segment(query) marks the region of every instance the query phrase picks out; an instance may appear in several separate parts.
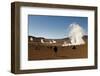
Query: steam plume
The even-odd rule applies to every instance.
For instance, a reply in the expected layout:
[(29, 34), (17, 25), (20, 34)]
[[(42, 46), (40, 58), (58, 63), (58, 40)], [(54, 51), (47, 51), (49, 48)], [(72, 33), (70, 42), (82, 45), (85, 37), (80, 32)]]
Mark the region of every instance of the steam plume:
[(69, 25), (69, 35), (68, 35), (71, 41), (71, 44), (74, 45), (78, 45), (85, 44), (84, 40), (82, 38), (84, 35), (84, 30), (79, 24), (73, 23)]

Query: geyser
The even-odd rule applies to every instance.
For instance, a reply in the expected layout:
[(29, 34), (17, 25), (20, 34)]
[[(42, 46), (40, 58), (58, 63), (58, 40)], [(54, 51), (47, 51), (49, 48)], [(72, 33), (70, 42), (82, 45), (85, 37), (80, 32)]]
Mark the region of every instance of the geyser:
[(71, 45), (78, 45), (85, 44), (85, 43), (82, 37), (83, 37), (85, 33), (84, 34), (84, 30), (79, 24), (75, 23), (71, 23), (73, 24), (70, 24), (68, 30), (69, 28), (69, 34), (68, 35), (70, 39), (71, 43)]

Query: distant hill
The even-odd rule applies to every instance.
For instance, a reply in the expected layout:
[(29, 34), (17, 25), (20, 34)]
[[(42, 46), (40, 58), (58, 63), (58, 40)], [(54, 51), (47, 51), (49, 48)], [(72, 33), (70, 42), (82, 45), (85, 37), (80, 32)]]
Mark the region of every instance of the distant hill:
[[(68, 43), (70, 43), (70, 38), (66, 37), (68, 38), (56, 39), (47, 39), (43, 37), (38, 37), (32, 36), (28, 36), (28, 41), (31, 42), (41, 42), (41, 40), (44, 40), (44, 42), (49, 42), (54, 40), (55, 41), (58, 43), (63, 43), (65, 41)], [(84, 35), (83, 38), (84, 41), (87, 41), (88, 40), (88, 36), (86, 35)], [(32, 39), (32, 40), (31, 41), (31, 39)]]

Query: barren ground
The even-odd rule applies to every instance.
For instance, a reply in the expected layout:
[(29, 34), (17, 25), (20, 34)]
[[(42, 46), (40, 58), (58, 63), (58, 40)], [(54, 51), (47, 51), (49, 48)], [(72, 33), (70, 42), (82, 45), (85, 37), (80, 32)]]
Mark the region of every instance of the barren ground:
[[(45, 44), (32, 42), (28, 42), (28, 60), (41, 60), (56, 59), (70, 59), (83, 58), (87, 58), (88, 56), (87, 43), (83, 45), (69, 46), (67, 46), (63, 47), (58, 44)], [(57, 52), (54, 51), (54, 47), (56, 46), (57, 50)]]

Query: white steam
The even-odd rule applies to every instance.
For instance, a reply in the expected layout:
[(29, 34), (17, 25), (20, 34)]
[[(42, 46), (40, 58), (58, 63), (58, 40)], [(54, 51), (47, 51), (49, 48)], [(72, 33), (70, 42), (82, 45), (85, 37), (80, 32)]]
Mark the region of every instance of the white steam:
[(85, 43), (82, 37), (84, 36), (84, 30), (79, 24), (73, 23), (69, 25), (69, 35), (68, 35), (71, 41), (71, 44), (74, 45), (78, 45), (85, 44)]
[(73, 23), (69, 25), (68, 32), (69, 30), (68, 37), (70, 38), (70, 42), (72, 43), (67, 43), (65, 40), (64, 43), (63, 42), (62, 46), (67, 46), (76, 45), (80, 45), (85, 44), (85, 42), (82, 37), (85, 35), (84, 30), (79, 24)]

